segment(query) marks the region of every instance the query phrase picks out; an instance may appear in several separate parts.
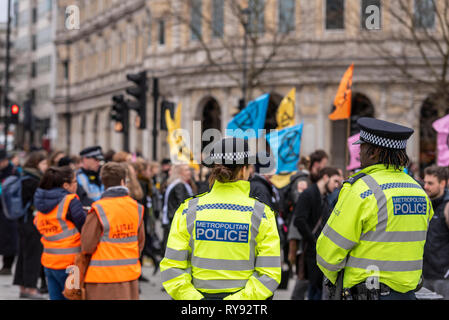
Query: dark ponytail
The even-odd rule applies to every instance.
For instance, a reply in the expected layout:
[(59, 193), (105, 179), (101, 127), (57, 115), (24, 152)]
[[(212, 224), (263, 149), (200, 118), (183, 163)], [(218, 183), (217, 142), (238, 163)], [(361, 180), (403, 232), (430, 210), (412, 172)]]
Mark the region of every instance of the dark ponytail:
[(218, 181), (222, 183), (231, 182), (236, 181), (238, 176), (240, 172), (245, 166), (246, 165), (231, 166), (227, 166), (218, 164), (213, 167), (209, 178), (209, 184), (211, 188), (215, 181)]
[(74, 172), (71, 167), (67, 166), (62, 167), (51, 167), (47, 169), (42, 178), (40, 182), (39, 188), (43, 189), (48, 190), (55, 188), (62, 188), (64, 183), (71, 183), (74, 177)]

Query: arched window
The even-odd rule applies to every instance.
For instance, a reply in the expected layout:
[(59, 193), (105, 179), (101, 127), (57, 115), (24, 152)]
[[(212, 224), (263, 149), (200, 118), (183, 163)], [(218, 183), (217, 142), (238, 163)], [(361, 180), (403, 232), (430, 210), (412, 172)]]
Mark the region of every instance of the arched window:
[[(347, 146), (346, 144), (348, 132), (347, 127), (349, 121), (346, 120), (331, 121), (332, 128), (331, 145), (331, 159), (333, 166), (340, 168), (346, 168), (346, 150)], [(375, 117), (375, 109), (370, 99), (362, 93), (354, 92), (352, 96), (351, 119), (350, 124), (351, 126), (349, 136), (352, 136), (360, 132), (360, 128), (357, 124), (357, 120), (362, 117)]]
[(449, 107), (445, 108), (438, 108), (437, 104), (444, 105), (449, 105), (449, 101), (446, 103), (442, 103), (436, 95), (431, 95), (425, 99), (421, 107), (420, 116), (420, 155), (419, 159), (420, 165), (420, 172), (423, 173), (424, 169), (428, 166), (435, 164), (437, 153), (437, 135), (432, 125), (435, 121), (449, 113)]
[[(215, 129), (221, 131), (221, 108), (219, 104), (216, 99), (212, 97), (208, 97), (208, 98), (201, 100), (204, 101), (200, 103), (199, 108), (197, 114), (197, 120), (201, 121), (202, 133), (209, 129)], [(202, 141), (201, 149), (203, 149), (206, 145), (210, 143), (210, 141)]]

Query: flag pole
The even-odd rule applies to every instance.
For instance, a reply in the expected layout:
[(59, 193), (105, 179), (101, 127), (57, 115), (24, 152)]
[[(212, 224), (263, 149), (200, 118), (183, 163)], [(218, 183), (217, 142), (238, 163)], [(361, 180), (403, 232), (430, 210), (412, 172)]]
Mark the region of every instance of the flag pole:
[(345, 179), (347, 178), (348, 174), (347, 166), (349, 165), (349, 142), (348, 140), (350, 136), (351, 130), (351, 117), (350, 117), (348, 119), (347, 117), (347, 122), (346, 141), (345, 158), (345, 162), (344, 171)]

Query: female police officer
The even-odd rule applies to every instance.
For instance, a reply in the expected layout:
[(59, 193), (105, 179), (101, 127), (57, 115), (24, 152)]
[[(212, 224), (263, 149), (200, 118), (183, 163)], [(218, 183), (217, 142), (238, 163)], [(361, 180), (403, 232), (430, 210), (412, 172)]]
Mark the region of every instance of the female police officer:
[(175, 299), (240, 299), (261, 300), (270, 298), (280, 283), (281, 269), (279, 237), (273, 211), (255, 198), (250, 198), (249, 165), (256, 158), (250, 155), (247, 141), (236, 138), (225, 138), (213, 146), (210, 156), (205, 160), (205, 164), (212, 167), (210, 180), (211, 188), (210, 192), (188, 199), (176, 211), (169, 235), (165, 256), (160, 265), (164, 288)]

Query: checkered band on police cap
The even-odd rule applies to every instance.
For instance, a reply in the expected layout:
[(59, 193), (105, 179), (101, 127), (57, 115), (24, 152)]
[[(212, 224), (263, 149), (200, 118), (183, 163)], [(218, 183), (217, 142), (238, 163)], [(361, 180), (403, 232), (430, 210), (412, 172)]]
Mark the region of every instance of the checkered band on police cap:
[(386, 148), (395, 149), (406, 149), (407, 143), (407, 139), (403, 140), (398, 140), (381, 137), (363, 130), (360, 131), (360, 136), (361, 140), (374, 145)]
[(223, 139), (214, 145), (210, 154), (203, 162), (204, 165), (209, 166), (216, 164), (231, 165), (237, 165), (250, 164), (250, 161), (253, 157), (250, 152), (248, 143), (246, 140), (232, 137)]

